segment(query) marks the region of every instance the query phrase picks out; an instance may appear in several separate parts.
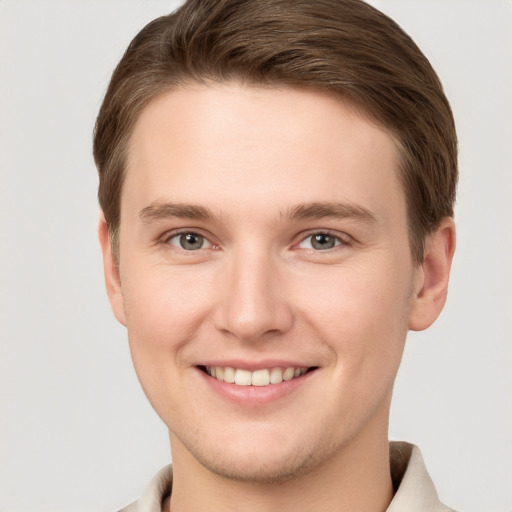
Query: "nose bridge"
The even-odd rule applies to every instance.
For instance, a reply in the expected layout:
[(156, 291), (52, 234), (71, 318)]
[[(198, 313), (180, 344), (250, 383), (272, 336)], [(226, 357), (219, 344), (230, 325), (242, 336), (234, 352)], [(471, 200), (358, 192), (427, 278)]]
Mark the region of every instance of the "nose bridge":
[(255, 340), (265, 335), (274, 334), (284, 332), (290, 328), (293, 321), (292, 314), (280, 277), (279, 264), (265, 248), (253, 247), (241, 247), (233, 251), (229, 258), (222, 277), (224, 281), (220, 285), (223, 290), (216, 317), (217, 328), (230, 333), (240, 339), (249, 340)]

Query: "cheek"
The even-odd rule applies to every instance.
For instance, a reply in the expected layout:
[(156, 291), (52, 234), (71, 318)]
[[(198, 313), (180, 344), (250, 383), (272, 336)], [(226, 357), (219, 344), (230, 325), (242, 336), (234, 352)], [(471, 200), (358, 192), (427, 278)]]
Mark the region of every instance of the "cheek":
[[(126, 279), (122, 279), (125, 308), (130, 349), (135, 371), (146, 394), (155, 407), (158, 402), (158, 397), (169, 384), (176, 390), (181, 384), (182, 371), (186, 368), (182, 348), (196, 338), (208, 315), (208, 300), (202, 291), (206, 287), (205, 276), (196, 276), (192, 278), (175, 269), (154, 267), (143, 271), (134, 272), (127, 268)], [(204, 286), (197, 286), (202, 282)]]
[(208, 287), (207, 276), (196, 273), (192, 275), (188, 272), (180, 272), (175, 269), (154, 267), (145, 272), (127, 272), (131, 279), (122, 280), (128, 331), (140, 342), (158, 348), (167, 348), (193, 336), (200, 320), (206, 316), (208, 307), (208, 300), (204, 292)]
[(296, 297), (303, 297), (300, 306), (302, 318), (319, 331), (323, 340), (336, 352), (339, 365), (347, 371), (350, 364), (352, 371), (393, 371), (399, 364), (407, 331), (407, 319), (410, 306), (410, 278), (406, 265), (401, 272), (398, 266), (394, 264), (392, 258), (389, 264), (384, 265), (382, 259), (375, 261), (368, 261), (367, 265), (330, 269), (322, 275), (311, 276), (303, 285), (309, 292), (295, 290)]
[[(137, 273), (126, 267), (125, 280), (122, 275), (124, 301), (130, 350), (134, 368), (140, 383), (149, 401), (165, 423), (171, 418), (179, 415), (180, 404), (187, 401), (187, 394), (190, 390), (186, 384), (187, 366), (182, 356), (184, 347), (197, 337), (205, 318), (208, 317), (208, 301), (202, 292), (202, 287), (198, 287), (198, 282), (204, 282), (204, 276), (192, 278), (169, 268), (149, 268), (142, 272), (140, 266)], [(169, 390), (173, 391), (174, 400), (169, 400)]]

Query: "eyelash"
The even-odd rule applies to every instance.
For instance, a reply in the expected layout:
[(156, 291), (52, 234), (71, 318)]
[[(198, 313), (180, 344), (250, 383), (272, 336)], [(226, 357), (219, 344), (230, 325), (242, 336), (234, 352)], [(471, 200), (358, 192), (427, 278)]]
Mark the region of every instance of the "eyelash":
[[(212, 249), (217, 250), (220, 248), (218, 244), (211, 242), (208, 236), (203, 235), (199, 230), (182, 230), (176, 232), (166, 233), (160, 240), (161, 244), (174, 247), (177, 251), (191, 252), (195, 252), (206, 249)], [(302, 235), (300, 241), (292, 245), (293, 249), (298, 247), (309, 239), (311, 239), (315, 236), (321, 236), (328, 237), (334, 240), (335, 244), (333, 247), (329, 247), (325, 249), (305, 248), (301, 248), (304, 250), (315, 253), (326, 253), (338, 247), (342, 246), (349, 247), (353, 245), (354, 241), (350, 236), (346, 235), (342, 236), (329, 230), (319, 230), (310, 232), (305, 236)], [(209, 247), (202, 247), (196, 250), (192, 249), (188, 250), (183, 247), (179, 247), (169, 242), (173, 239), (183, 236), (184, 235), (193, 235), (201, 238), (211, 246)], [(312, 241), (310, 245), (314, 245)]]
[(335, 245), (332, 247), (324, 249), (304, 248), (306, 250), (317, 253), (324, 252), (329, 252), (334, 249), (341, 246), (350, 247), (354, 242), (352, 238), (345, 234), (342, 236), (338, 233), (333, 232), (329, 230), (320, 230), (316, 231), (310, 232), (304, 237), (296, 244), (293, 246), (298, 246), (302, 244), (308, 240), (312, 240), (316, 236), (322, 236), (331, 238), (335, 241)]
[[(160, 242), (164, 245), (174, 246), (177, 250), (181, 250), (185, 252), (197, 252), (193, 250), (188, 250), (183, 247), (179, 248), (170, 243), (171, 240), (186, 235), (193, 235), (201, 238), (211, 246), (207, 249), (218, 249), (219, 247), (218, 245), (210, 241), (208, 236), (203, 235), (200, 231), (196, 230), (183, 230), (175, 232), (167, 233), (161, 238)], [(203, 249), (202, 246), (199, 250)]]

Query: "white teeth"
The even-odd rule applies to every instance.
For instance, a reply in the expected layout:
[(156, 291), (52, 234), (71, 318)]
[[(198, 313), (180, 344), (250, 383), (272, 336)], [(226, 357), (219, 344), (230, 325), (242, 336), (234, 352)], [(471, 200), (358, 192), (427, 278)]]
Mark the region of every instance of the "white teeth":
[(305, 374), (309, 368), (306, 367), (288, 367), (284, 369), (279, 367), (275, 367), (270, 369), (262, 369), (251, 372), (252, 371), (241, 369), (237, 369), (230, 367), (220, 367), (206, 366), (206, 372), (211, 376), (218, 380), (242, 386), (266, 386), (270, 384), (278, 384), (284, 381), (292, 380)]
[(235, 373), (235, 383), (238, 385), (247, 386), (251, 385), (252, 381), (252, 376), (250, 371), (239, 369), (237, 369)]
[(235, 372), (234, 368), (229, 367), (225, 367), (224, 370), (223, 380), (228, 383), (234, 383), (235, 381)]
[(295, 375), (295, 369), (291, 367), (287, 368), (286, 369), (283, 373), (283, 380), (288, 381), (286, 380), (291, 380)]
[(255, 386), (265, 386), (269, 384), (270, 382), (270, 375), (269, 370), (265, 369), (261, 369), (263, 370), (259, 370), (252, 372), (252, 385)]
[(272, 368), (272, 369), (270, 373), (270, 383), (273, 384), (277, 384), (282, 382), (283, 380), (283, 373), (281, 369), (282, 368)]

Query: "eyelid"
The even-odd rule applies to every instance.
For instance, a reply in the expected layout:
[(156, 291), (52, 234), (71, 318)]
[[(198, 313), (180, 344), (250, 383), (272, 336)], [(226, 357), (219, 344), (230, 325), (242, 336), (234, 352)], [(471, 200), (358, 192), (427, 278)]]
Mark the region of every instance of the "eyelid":
[[(297, 242), (293, 243), (292, 248), (299, 248), (298, 246), (313, 235), (322, 234), (330, 236), (340, 242), (332, 248), (323, 251), (327, 252), (341, 246), (352, 246), (357, 242), (350, 235), (329, 229), (312, 229), (297, 236), (298, 240)], [(189, 234), (193, 233), (202, 236), (210, 246), (199, 250), (210, 249), (221, 249), (220, 245), (212, 240), (213, 236), (209, 233), (205, 233), (204, 230), (195, 228), (177, 228), (175, 229), (169, 230), (159, 237), (158, 238), (157, 242), (180, 250), (178, 247), (169, 243), (172, 238), (185, 234)], [(313, 249), (303, 249), (306, 250), (311, 250), (315, 252), (323, 252)], [(189, 251), (193, 253), (198, 251)], [(186, 253), (185, 249), (181, 249)]]
[(204, 238), (204, 239), (210, 246), (202, 248), (195, 251), (186, 251), (185, 249), (181, 249), (184, 252), (197, 252), (201, 250), (210, 249), (219, 249), (219, 245), (211, 240), (212, 236), (206, 233), (201, 229), (191, 228), (177, 228), (172, 230), (167, 231), (162, 235), (158, 239), (158, 243), (172, 247), (177, 250), (180, 250), (180, 248), (175, 245), (170, 243), (171, 239), (182, 235), (189, 234), (195, 234)]
[(328, 252), (333, 250), (341, 246), (349, 246), (354, 245), (355, 241), (351, 236), (345, 233), (342, 233), (328, 229), (314, 229), (316, 230), (311, 230), (305, 233), (301, 233), (300, 238), (293, 246), (294, 248), (298, 248), (300, 249), (299, 245), (304, 242), (309, 238), (315, 235), (321, 234), (330, 236), (336, 239), (339, 243), (330, 249), (326, 249), (322, 251), (313, 249), (303, 249), (306, 250), (310, 250), (316, 252)]

